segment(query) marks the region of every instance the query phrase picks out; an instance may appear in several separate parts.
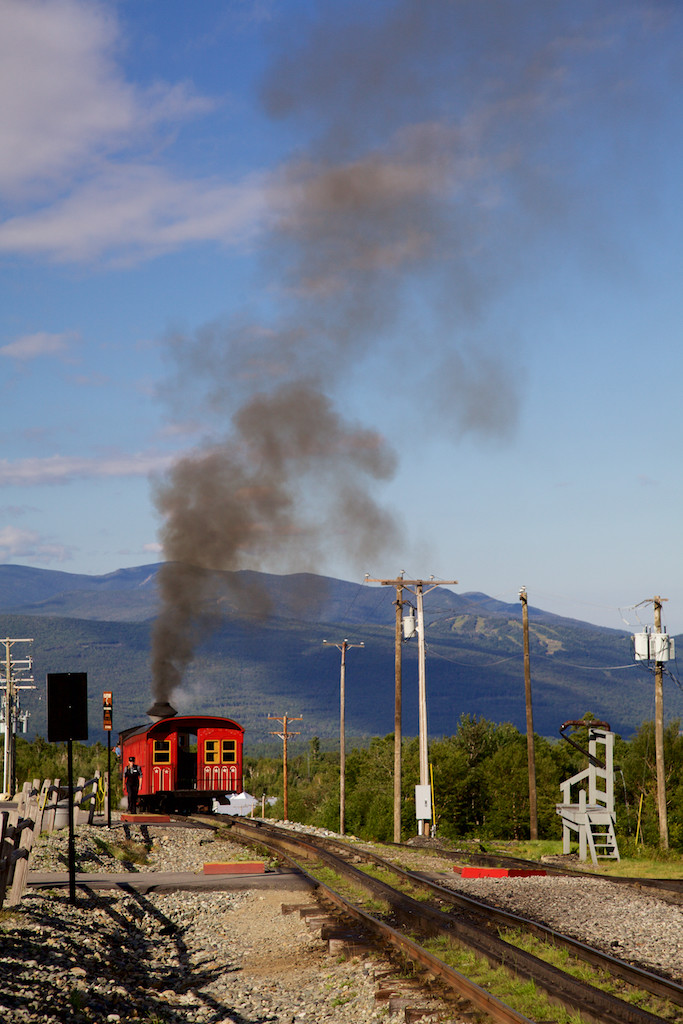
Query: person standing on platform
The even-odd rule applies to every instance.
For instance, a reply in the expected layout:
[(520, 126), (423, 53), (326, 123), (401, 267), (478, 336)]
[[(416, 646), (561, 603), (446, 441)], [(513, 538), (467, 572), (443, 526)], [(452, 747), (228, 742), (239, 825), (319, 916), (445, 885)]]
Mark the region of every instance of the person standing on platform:
[(137, 799), (142, 777), (142, 769), (136, 764), (134, 756), (130, 756), (124, 774), (124, 784), (128, 801), (128, 811), (133, 814), (137, 814)]

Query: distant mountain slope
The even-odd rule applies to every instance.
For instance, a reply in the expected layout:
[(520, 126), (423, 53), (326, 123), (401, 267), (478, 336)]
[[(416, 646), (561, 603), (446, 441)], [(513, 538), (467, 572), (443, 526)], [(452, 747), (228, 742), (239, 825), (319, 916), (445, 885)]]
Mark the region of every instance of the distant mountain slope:
[[(60, 616), (107, 621), (145, 621), (158, 615), (159, 601), (156, 580), (159, 564), (117, 570), (105, 575), (93, 576), (11, 565), (0, 565), (0, 610), (22, 614)], [(395, 588), (367, 585), (308, 574), (273, 575), (246, 570), (213, 574), (222, 581), (222, 595), (218, 604), (224, 614), (255, 615), (312, 622), (393, 624), (395, 617)], [(521, 605), (502, 602), (477, 592), (456, 593), (446, 587), (438, 587), (425, 597), (425, 614), (434, 618), (452, 614), (521, 619)], [(564, 624), (578, 621), (563, 618), (530, 606), (530, 621)], [(583, 629), (600, 629), (582, 622)]]
[[(80, 616), (87, 618), (118, 619), (127, 616), (111, 613), (126, 606), (130, 609), (129, 622), (137, 619), (136, 609), (144, 605), (147, 619), (156, 613), (157, 605), (156, 574), (159, 565), (153, 564), (127, 569), (121, 569), (105, 575), (93, 576), (13, 565), (0, 565), (0, 611), (23, 611), (33, 614)], [(101, 608), (103, 615), (97, 614)]]
[[(223, 614), (218, 630), (201, 646), (173, 703), (181, 710), (203, 710), (235, 716), (258, 744), (270, 738), (269, 714), (303, 714), (302, 736), (338, 736), (339, 654), (322, 641), (364, 640), (365, 649), (349, 651), (347, 662), (347, 728), (350, 735), (382, 735), (393, 730), (395, 590), (391, 587), (368, 586), (304, 574), (281, 576), (247, 572), (225, 575), (219, 606)], [(22, 697), (23, 706), (31, 711), (31, 732), (45, 735), (44, 676), (51, 671), (88, 671), (91, 706), (91, 738), (101, 738), (101, 691), (113, 689), (116, 730), (142, 721), (151, 702), (150, 657), (151, 622), (157, 611), (156, 566), (142, 566), (96, 578), (6, 565), (0, 568), (0, 605), (5, 636), (34, 637), (36, 693)], [(430, 732), (441, 735), (454, 732), (461, 714), (481, 715), (496, 722), (510, 721), (523, 731), (525, 722), (521, 605), (500, 602), (478, 593), (461, 594), (439, 587), (426, 596), (427, 680)], [(535, 730), (555, 737), (562, 722), (590, 711), (627, 735), (652, 715), (654, 683), (645, 668), (633, 664), (628, 632), (609, 630), (532, 609), (529, 618)], [(404, 732), (411, 736), (417, 731), (417, 642), (403, 644)], [(666, 721), (683, 716), (683, 692), (665, 680)], [(259, 616), (255, 610), (265, 592), (269, 599), (269, 612)]]

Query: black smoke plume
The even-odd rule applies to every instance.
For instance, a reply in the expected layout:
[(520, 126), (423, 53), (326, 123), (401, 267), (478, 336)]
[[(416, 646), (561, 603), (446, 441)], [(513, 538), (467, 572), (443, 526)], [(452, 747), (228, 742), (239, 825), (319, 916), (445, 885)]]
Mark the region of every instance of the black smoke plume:
[[(257, 395), (236, 413), (229, 439), (194, 452), (175, 463), (167, 478), (157, 485), (156, 501), (165, 521), (162, 536), (166, 558), (158, 575), (162, 606), (153, 634), (153, 673), (155, 698), (167, 701), (177, 687), (199, 641), (215, 621), (223, 581), (216, 570), (229, 571), (243, 567), (313, 566), (324, 563), (325, 548), (341, 535), (351, 551), (363, 560), (372, 557), (396, 536), (391, 519), (370, 496), (368, 482), (391, 476), (395, 458), (375, 432), (343, 422), (320, 391), (304, 381), (283, 385), (268, 395)], [(253, 592), (245, 596), (250, 610), (260, 611)]]
[(599, 118), (611, 129), (639, 97), (622, 73), (655, 23), (666, 19), (667, 5), (510, 3), (505, 0), (399, 0), (368, 5), (328, 3), (310, 5), (310, 19), (282, 17), (275, 26), (271, 65), (262, 87), (263, 108), (285, 130), (292, 125), (292, 154), (266, 183), (271, 219), (261, 242), (260, 307), (167, 339), (177, 372), (167, 392), (195, 400), (192, 412), (214, 426), (210, 441), (178, 462), (156, 489), (166, 563), (159, 574), (163, 607), (154, 636), (155, 695), (168, 700), (219, 606), (219, 569), (324, 567), (327, 552), (342, 547), (361, 561), (397, 544), (396, 528), (376, 498), (377, 482), (391, 476), (394, 459), (381, 435), (347, 421), (341, 411), (344, 394), (362, 387), (383, 401), (386, 432), (418, 416), (421, 430), (456, 440), (467, 434), (492, 442), (504, 440), (515, 431), (520, 403), (520, 343), (505, 314), (506, 291), (534, 264), (588, 239), (587, 253), (604, 252), (611, 225), (585, 185), (581, 126)]

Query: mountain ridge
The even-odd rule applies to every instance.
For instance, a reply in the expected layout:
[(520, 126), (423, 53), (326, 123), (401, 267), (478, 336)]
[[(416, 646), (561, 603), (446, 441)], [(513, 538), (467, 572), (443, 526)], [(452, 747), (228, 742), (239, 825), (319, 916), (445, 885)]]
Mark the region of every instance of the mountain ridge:
[[(172, 703), (180, 710), (222, 714), (238, 719), (258, 743), (270, 738), (268, 714), (303, 714), (302, 735), (334, 739), (339, 731), (339, 658), (322, 641), (364, 640), (364, 650), (349, 652), (347, 672), (347, 728), (350, 736), (383, 735), (393, 731), (395, 599), (394, 587), (374, 587), (303, 573), (280, 576), (246, 571), (219, 575), (216, 629), (200, 646)], [(159, 564), (132, 567), (96, 578), (17, 566), (0, 566), (0, 600), (6, 636), (33, 636), (35, 695), (22, 695), (22, 706), (31, 711), (30, 734), (45, 734), (44, 678), (49, 671), (87, 671), (89, 680), (91, 739), (102, 739), (100, 690), (114, 691), (115, 730), (140, 723), (152, 701), (150, 638), (158, 604), (156, 581)], [(460, 594), (439, 586), (425, 596), (427, 679), (430, 733), (441, 735), (454, 733), (462, 713), (510, 723), (525, 731), (522, 605), (504, 603), (478, 592)], [(627, 736), (652, 716), (653, 685), (643, 666), (633, 663), (629, 632), (596, 626), (531, 608), (529, 633), (535, 732), (556, 737), (560, 724), (590, 711)], [(404, 735), (417, 734), (417, 644), (410, 641), (403, 643)], [(665, 696), (666, 719), (683, 716), (683, 695), (667, 681)], [(269, 597), (270, 611), (262, 615), (263, 593)]]
[[(24, 614), (72, 615), (76, 607), (80, 613), (72, 617), (120, 621), (125, 602), (129, 602), (132, 621), (139, 621), (141, 607), (146, 613), (146, 618), (154, 618), (159, 610), (156, 578), (162, 562), (121, 569), (102, 575), (70, 574), (59, 571), (12, 565), (0, 565), (0, 611)], [(219, 571), (211, 574), (223, 579), (226, 590), (249, 601), (250, 596), (264, 594), (272, 600), (267, 613), (276, 617), (289, 617), (280, 608), (296, 611), (295, 618), (316, 621), (355, 621), (351, 616), (334, 614), (359, 603), (364, 612), (376, 605), (384, 610), (384, 615), (370, 621), (393, 622), (395, 615), (395, 591), (393, 587), (378, 587), (307, 573), (275, 575), (249, 570)], [(437, 587), (430, 596), (429, 608), (432, 613), (446, 609), (484, 613), (498, 616), (521, 617), (520, 605), (503, 602), (478, 591), (455, 592), (447, 587)], [(609, 628), (558, 615), (530, 605), (528, 609), (530, 621), (580, 624), (582, 628), (600, 630)], [(335, 596), (332, 602), (321, 602), (322, 591), (333, 588)], [(366, 597), (358, 603), (355, 596), (360, 589)], [(306, 600), (306, 589), (313, 591), (312, 599)], [(315, 617), (310, 614), (314, 608), (319, 610)], [(626, 635), (626, 630), (611, 631)]]

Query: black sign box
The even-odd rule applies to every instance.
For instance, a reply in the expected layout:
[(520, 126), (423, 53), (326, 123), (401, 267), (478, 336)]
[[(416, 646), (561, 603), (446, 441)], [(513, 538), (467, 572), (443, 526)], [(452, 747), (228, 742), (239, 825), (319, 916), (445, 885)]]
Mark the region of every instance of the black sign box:
[(47, 673), (47, 721), (48, 741), (88, 740), (87, 691), (87, 673), (77, 672)]

